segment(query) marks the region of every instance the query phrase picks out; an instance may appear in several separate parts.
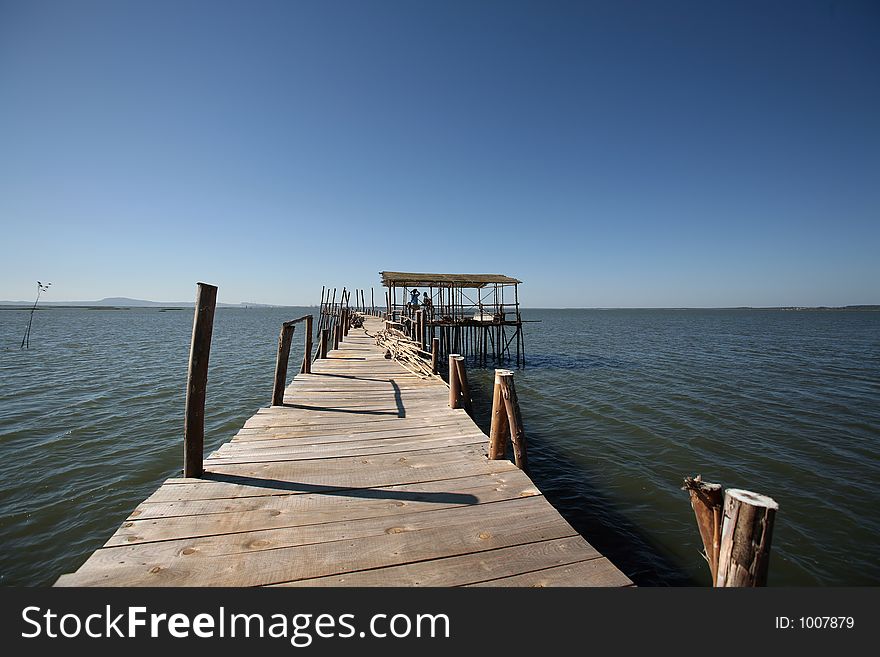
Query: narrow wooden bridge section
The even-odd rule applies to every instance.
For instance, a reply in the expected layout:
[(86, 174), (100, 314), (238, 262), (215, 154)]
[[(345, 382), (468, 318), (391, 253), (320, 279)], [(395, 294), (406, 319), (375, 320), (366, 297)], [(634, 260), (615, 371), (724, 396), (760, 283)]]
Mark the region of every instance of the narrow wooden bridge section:
[(448, 387), (438, 378), (422, 379), (385, 357), (371, 336), (382, 328), (381, 320), (367, 316), (364, 329), (352, 329), (337, 349), (313, 363), (311, 374), (298, 374), (286, 389), (283, 405), (259, 410), (234, 437), (206, 459), (202, 479), (171, 478), (133, 511), (116, 533), (74, 573), (61, 576), (56, 585), (75, 586), (629, 586), (631, 581), (573, 530), (522, 471), (506, 460), (487, 460), (487, 438), (463, 410), (448, 408)]

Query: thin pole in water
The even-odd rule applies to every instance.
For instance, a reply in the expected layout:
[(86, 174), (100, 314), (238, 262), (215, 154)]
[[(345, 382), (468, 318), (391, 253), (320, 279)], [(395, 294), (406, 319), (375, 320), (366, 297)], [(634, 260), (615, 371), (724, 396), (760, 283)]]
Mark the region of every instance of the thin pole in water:
[(50, 282), (44, 285), (39, 281), (37, 281), (38, 290), (35, 302), (30, 312), (28, 324), (21, 344), (20, 349), (29, 348), (29, 338), (31, 330), (34, 313), (38, 303), (40, 296), (42, 292), (48, 290), (52, 283)]

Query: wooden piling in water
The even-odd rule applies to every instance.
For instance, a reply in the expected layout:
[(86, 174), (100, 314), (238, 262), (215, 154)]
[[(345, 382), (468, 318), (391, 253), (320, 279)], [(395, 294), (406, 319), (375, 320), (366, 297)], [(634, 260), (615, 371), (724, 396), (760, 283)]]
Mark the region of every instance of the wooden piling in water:
[(501, 386), (501, 395), (504, 401), (510, 435), (513, 448), (515, 464), (522, 470), (527, 470), (527, 453), (526, 442), (518, 400), (516, 393), (512, 371), (508, 370), (499, 379)]
[(431, 359), (431, 363), (432, 373), (436, 375), (439, 370), (439, 338), (432, 338)]
[(778, 505), (773, 499), (767, 496), (740, 489), (726, 489), (724, 497), (724, 506), (719, 553), (718, 570), (715, 582), (715, 587), (753, 587), (766, 586), (773, 526)]
[(526, 470), (528, 466), (527, 457), (527, 447), (518, 400), (513, 380), (513, 372), (505, 369), (496, 369), (493, 396), (488, 455), (490, 459), (497, 460), (506, 457), (507, 437), (510, 436), (513, 448), (515, 464), (522, 470)]
[(683, 489), (688, 491), (705, 551), (704, 556), (710, 568), (713, 587), (754, 587), (766, 585), (773, 525), (778, 505), (771, 497), (740, 489), (730, 489), (723, 491), (721, 485), (705, 482), (698, 476), (685, 478)]
[(450, 364), (455, 367), (455, 372), (461, 397), (461, 405), (468, 414), (472, 414), (472, 404), (468, 380), (467, 377), (464, 357), (460, 355), (453, 355), (450, 359)]
[(449, 407), (453, 409), (460, 408), (460, 402), (461, 386), (456, 366), (455, 360), (458, 354), (449, 354), (448, 359), (449, 394)]
[(502, 394), (501, 377), (506, 376), (512, 376), (512, 371), (504, 369), (496, 369), (495, 372), (489, 441), (488, 458), (492, 460), (502, 459), (506, 456), (507, 440), (509, 429), (506, 410)]
[(710, 568), (713, 586), (717, 576), (718, 562), (720, 547), (721, 521), (723, 510), (723, 492), (720, 484), (704, 482), (698, 474), (696, 477), (686, 477), (683, 488), (688, 491), (698, 527), (704, 547), (704, 556)]
[(216, 305), (217, 287), (209, 284), (199, 282), (195, 305), (190, 355), (188, 370), (184, 426), (184, 477), (200, 478), (203, 473), (204, 443), (204, 417), (208, 366), (213, 328), (213, 322)]

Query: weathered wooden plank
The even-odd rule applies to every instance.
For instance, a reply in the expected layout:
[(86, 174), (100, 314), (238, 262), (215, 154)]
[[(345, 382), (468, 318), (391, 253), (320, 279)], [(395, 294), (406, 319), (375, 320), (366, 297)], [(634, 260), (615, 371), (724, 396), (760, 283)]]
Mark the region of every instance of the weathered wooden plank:
[(374, 428), (370, 431), (343, 430), (335, 429), (297, 431), (293, 428), (289, 429), (258, 431), (236, 434), (228, 444), (248, 445), (256, 449), (270, 449), (287, 444), (325, 444), (345, 442), (379, 440), (394, 438), (416, 438), (422, 436), (435, 436), (439, 434), (453, 436), (467, 435), (476, 432), (475, 427), (457, 423), (451, 423), (444, 425), (408, 425), (393, 429)]
[(277, 419), (272, 423), (265, 423), (261, 426), (252, 425), (248, 422), (238, 433), (242, 435), (288, 431), (311, 432), (355, 431), (361, 432), (385, 430), (398, 428), (404, 430), (409, 427), (443, 427), (451, 424), (472, 427), (472, 423), (468, 424), (465, 418), (456, 415), (452, 416), (443, 415), (432, 417), (415, 417), (409, 416), (402, 418), (394, 416), (373, 416), (366, 423), (363, 418), (350, 417), (341, 417), (334, 421), (319, 422), (297, 421), (294, 417)]
[[(568, 525), (542, 496), (528, 496), (484, 504), (463, 505), (432, 510), (401, 513), (391, 517), (383, 516), (244, 532), (225, 531), (214, 535), (102, 549), (114, 553), (107, 556), (111, 560), (123, 554), (136, 555), (140, 558), (158, 560), (175, 558), (182, 549), (196, 550), (201, 556), (218, 556), (266, 550), (274, 551), (283, 548), (316, 543), (327, 543), (386, 534), (398, 534), (471, 524), (495, 528), (501, 528), (516, 525), (528, 526), (537, 523), (544, 528)], [(231, 516), (220, 515), (217, 520), (222, 522)], [(570, 530), (562, 536), (575, 534)], [(510, 520), (514, 517), (518, 520), (514, 523)]]
[(313, 587), (359, 586), (368, 587), (398, 586), (462, 586), (498, 579), (536, 570), (597, 558), (602, 556), (579, 535), (566, 538), (543, 541), (494, 550), (370, 570), (349, 572), (333, 576), (282, 583), (275, 586), (296, 587)]
[(588, 586), (621, 587), (628, 586), (633, 583), (604, 556), (590, 560), (511, 576), (478, 583), (470, 586), (489, 587), (555, 587), (566, 586), (570, 587), (583, 586), (588, 582)]
[(390, 420), (407, 418), (414, 419), (430, 419), (439, 417), (437, 413), (425, 408), (414, 411), (406, 411), (404, 417), (400, 414), (399, 409), (389, 407), (380, 411), (351, 409), (347, 411), (322, 411), (311, 409), (308, 416), (298, 417), (294, 414), (274, 416), (255, 416), (245, 423), (245, 427), (252, 428), (315, 425), (328, 425), (333, 424), (340, 425), (361, 422), (372, 421), (376, 418)]
[[(533, 483), (518, 470), (514, 469), (502, 473), (480, 474), (463, 477), (364, 489), (341, 488), (320, 493), (298, 493), (291, 491), (289, 495), (321, 497), (333, 503), (341, 496), (358, 497), (366, 499), (385, 499), (390, 495), (397, 495), (395, 502), (418, 498), (423, 495), (433, 495), (437, 493), (468, 494), (473, 489), (491, 485), (504, 489), (517, 489), (520, 496), (536, 495), (541, 494)], [(187, 498), (171, 501), (154, 501), (152, 496), (140, 504), (130, 516), (129, 520), (201, 515), (230, 512), (285, 510), (289, 505), (298, 503), (285, 500), (283, 495), (275, 496), (259, 496), (209, 499)]]
[[(239, 505), (225, 501), (192, 505), (173, 503), (153, 506), (166, 515), (157, 518), (154, 510), (153, 517), (143, 518), (143, 506), (140, 516), (123, 524), (104, 547), (215, 535), (226, 532), (240, 533), (314, 524), (344, 522), (465, 506), (470, 506), (539, 495), (532, 483), (520, 480), (512, 486), (496, 476), (469, 477), (469, 484), (454, 480), (394, 488), (340, 491), (324, 494), (311, 493), (288, 498), (257, 498), (259, 504)], [(196, 515), (177, 515), (188, 508), (201, 511)], [(454, 490), (450, 490), (449, 482), (455, 482)]]
[[(458, 462), (444, 462), (422, 467), (410, 467), (404, 462), (395, 467), (357, 468), (346, 477), (340, 477), (335, 468), (339, 462), (348, 462), (349, 466), (341, 465), (340, 470), (355, 467), (363, 458), (337, 459), (314, 462), (295, 462), (286, 476), (283, 470), (277, 469), (267, 477), (240, 475), (232, 473), (212, 479), (170, 479), (147, 499), (153, 502), (192, 499), (221, 499), (258, 496), (285, 495), (314, 492), (324, 492), (352, 488), (364, 489), (449, 479), (484, 474), (493, 474), (515, 470), (513, 464), (501, 461), (493, 462), (465, 459)], [(415, 463), (425, 463), (413, 457), (408, 457)], [(318, 466), (307, 471), (304, 466)], [(385, 455), (369, 458), (382, 459)], [(208, 477), (216, 476), (209, 472)]]
[[(347, 523), (333, 523), (334, 527), (314, 526), (101, 549), (94, 553), (74, 577), (65, 580), (64, 585), (179, 586), (257, 586), (438, 558), (572, 536), (574, 532), (542, 498), (525, 498), (517, 501), (411, 514), (404, 523), (397, 517), (393, 525), (370, 520)], [(522, 507), (535, 506), (526, 510), (515, 510), (517, 523), (509, 522), (514, 504)]]
[(246, 446), (229, 443), (222, 449), (216, 451), (205, 460), (206, 467), (212, 469), (216, 466), (237, 463), (251, 463), (293, 461), (384, 454), (404, 454), (429, 448), (440, 448), (471, 445), (483, 445), (484, 436), (471, 434), (462, 436), (419, 437), (414, 439), (391, 439), (323, 445), (314, 444), (278, 446), (275, 450), (255, 449)]

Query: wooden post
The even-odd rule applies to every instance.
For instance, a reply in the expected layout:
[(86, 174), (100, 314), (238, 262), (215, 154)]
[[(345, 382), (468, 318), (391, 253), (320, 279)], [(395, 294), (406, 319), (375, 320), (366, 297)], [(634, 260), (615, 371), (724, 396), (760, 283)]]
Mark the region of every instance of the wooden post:
[(472, 414), (472, 408), (471, 399), (465, 364), (465, 358), (460, 355), (456, 355), (449, 363), (454, 364), (456, 371), (456, 375), (459, 385), (461, 397), (462, 405), (468, 414)]
[(295, 326), (291, 324), (283, 323), (279, 337), (272, 400), (272, 406), (282, 406), (291, 344)]
[(461, 387), (455, 362), (455, 358), (459, 356), (458, 354), (449, 354), (448, 360), (449, 394), (449, 407), (453, 409), (459, 408), (460, 404), (459, 400), (461, 391)]
[(522, 470), (527, 470), (527, 450), (520, 409), (515, 389), (512, 371), (506, 370), (510, 373), (500, 377), (501, 391), (506, 411), (514, 454), (515, 465)]
[(433, 374), (437, 374), (439, 370), (439, 338), (432, 338), (431, 359), (431, 365)]
[(338, 351), (341, 336), (340, 335), (342, 329), (341, 326), (341, 317), (338, 317), (333, 333), (333, 349)]
[(301, 373), (311, 373), (311, 365), (313, 342), (312, 331), (313, 333), (313, 317), (310, 315), (306, 317), (305, 336), (305, 350), (303, 362), (301, 369)]
[(720, 545), (721, 521), (723, 506), (723, 492), (720, 484), (704, 482), (700, 475), (685, 478), (683, 489), (688, 491), (698, 527), (704, 547), (704, 556), (709, 566), (713, 585), (716, 580)]
[(320, 331), (319, 352), (319, 359), (327, 359), (328, 344), (330, 335), (330, 328), (325, 328)]
[(492, 460), (502, 459), (506, 456), (507, 440), (509, 433), (509, 426), (506, 409), (502, 392), (501, 379), (508, 376), (512, 377), (512, 371), (503, 369), (496, 369), (494, 382), (488, 458)]
[(209, 284), (199, 282), (195, 306), (190, 356), (188, 370), (184, 427), (184, 477), (199, 478), (203, 473), (204, 429), (204, 416), (208, 367), (216, 303), (217, 287)]
[(717, 577), (714, 584), (718, 587), (753, 587), (766, 586), (773, 525), (778, 505), (772, 498), (741, 489), (729, 489), (725, 492)]

